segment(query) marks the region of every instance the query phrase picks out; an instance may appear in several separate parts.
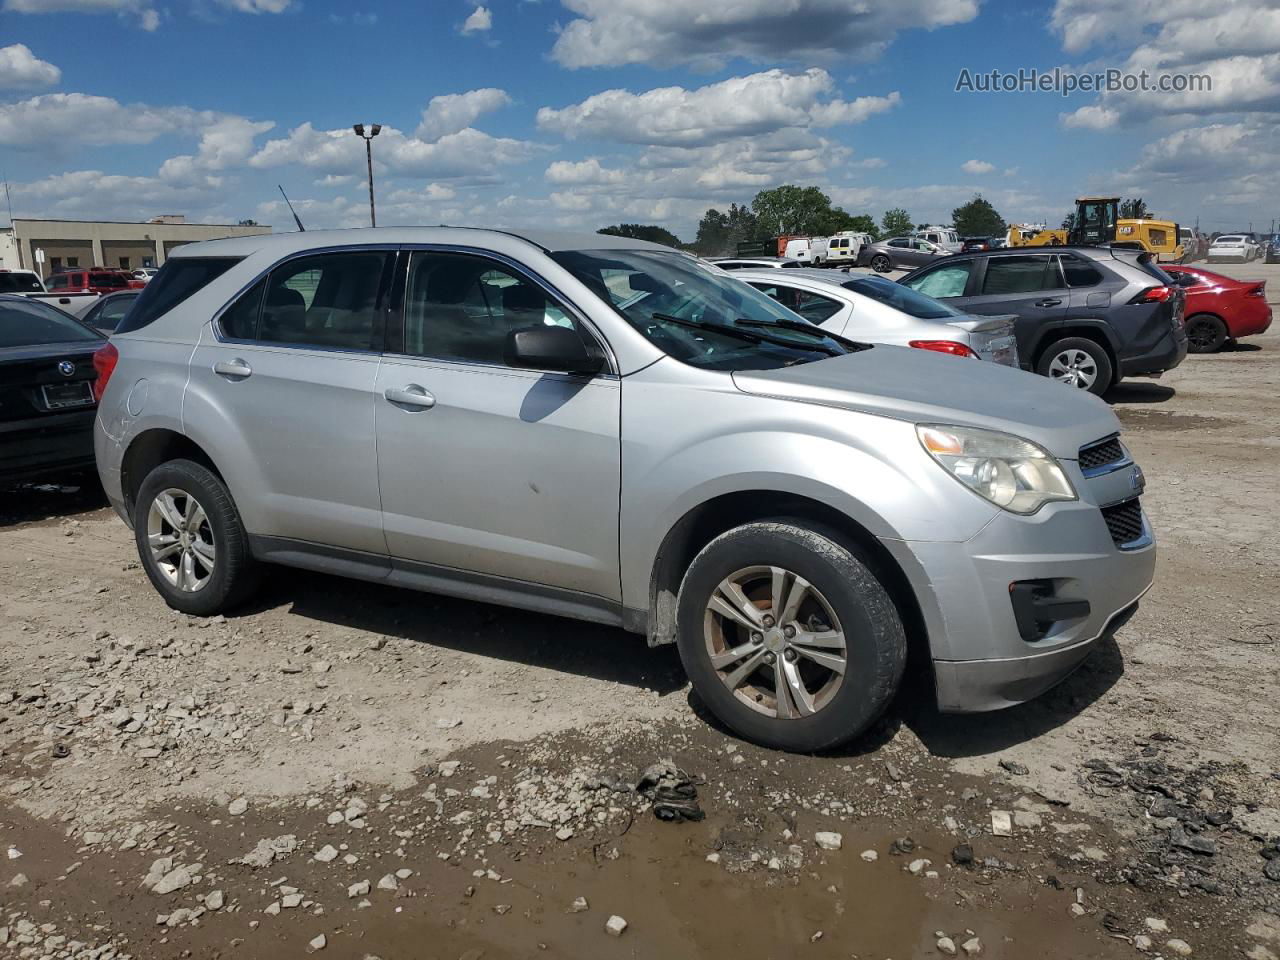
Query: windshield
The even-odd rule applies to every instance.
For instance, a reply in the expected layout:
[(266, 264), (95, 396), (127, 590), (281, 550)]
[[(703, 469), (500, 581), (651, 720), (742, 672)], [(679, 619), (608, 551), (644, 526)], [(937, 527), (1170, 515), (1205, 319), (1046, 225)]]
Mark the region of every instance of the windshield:
[(91, 330), (57, 309), (37, 301), (15, 299), (0, 301), (0, 348), (102, 340), (101, 335)]
[(0, 272), (0, 293), (19, 292), (42, 292), (43, 288), (39, 280), (34, 273), (20, 272)]
[(908, 287), (881, 277), (861, 276), (844, 281), (841, 285), (845, 288), (873, 299), (916, 318), (935, 320), (966, 316), (961, 311)]
[(605, 250), (553, 252), (552, 257), (604, 300), (647, 339), (670, 356), (696, 367), (724, 370), (762, 370), (815, 361), (852, 350), (749, 285), (682, 253), (642, 250)]

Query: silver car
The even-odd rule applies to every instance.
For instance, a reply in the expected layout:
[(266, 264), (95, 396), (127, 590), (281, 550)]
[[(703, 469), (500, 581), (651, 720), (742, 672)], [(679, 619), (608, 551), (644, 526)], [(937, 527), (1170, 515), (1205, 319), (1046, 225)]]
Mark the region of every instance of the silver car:
[(741, 270), (733, 274), (822, 329), (851, 339), (931, 350), (955, 356), (985, 359), (1015, 367), (1019, 366), (1013, 316), (972, 316), (884, 277), (855, 272), (808, 269), (780, 272), (772, 270)]
[(989, 710), (1028, 700), (1062, 679), (1129, 617), (1152, 580), (1156, 552), (1140, 500), (1144, 480), (1119, 439), (1119, 421), (1101, 400), (992, 363), (964, 363), (926, 351), (850, 342), (820, 330), (728, 274), (672, 249), (619, 237), (448, 228), (386, 228), (222, 239), (178, 248), (97, 356), (95, 455), (109, 501), (133, 530), (144, 571), (167, 604), (194, 616), (230, 611), (251, 594), (264, 564), (279, 564), (582, 619), (646, 635), (651, 644), (675, 643), (697, 694), (724, 723), (759, 743), (804, 752), (832, 746), (863, 732), (895, 696), (912, 647), (931, 668), (938, 702), (945, 711)]
[(895, 237), (878, 241), (863, 248), (859, 255), (857, 266), (869, 266), (877, 272), (884, 273), (897, 269), (910, 270), (931, 262), (938, 258), (951, 255), (952, 251), (941, 245), (922, 238), (908, 237)]

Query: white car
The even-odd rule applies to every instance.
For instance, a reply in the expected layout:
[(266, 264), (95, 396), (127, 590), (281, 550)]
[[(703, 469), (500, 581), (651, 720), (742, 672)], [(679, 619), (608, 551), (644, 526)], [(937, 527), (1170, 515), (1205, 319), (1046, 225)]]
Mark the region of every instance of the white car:
[(724, 270), (733, 271), (747, 269), (764, 269), (797, 268), (804, 266), (800, 261), (792, 258), (772, 257), (711, 257), (706, 261)]
[(1246, 263), (1258, 258), (1261, 254), (1261, 247), (1246, 233), (1236, 235), (1223, 235), (1214, 240), (1207, 251), (1206, 259), (1211, 263), (1216, 262), (1241, 262)]
[(963, 248), (963, 244), (955, 229), (938, 226), (929, 226), (922, 230), (917, 230), (911, 235), (915, 238), (922, 239), (937, 245), (952, 253), (959, 253)]
[(154, 267), (141, 267), (132, 270), (130, 276), (135, 280), (139, 280), (146, 283), (155, 277), (158, 272), (158, 268)]
[(957, 356), (984, 359), (1015, 367), (1019, 366), (1016, 342), (1013, 331), (1014, 315), (973, 316), (883, 277), (861, 273), (800, 269), (783, 272), (766, 270), (739, 270), (733, 275), (773, 298), (784, 306), (828, 332), (859, 341), (915, 347)]

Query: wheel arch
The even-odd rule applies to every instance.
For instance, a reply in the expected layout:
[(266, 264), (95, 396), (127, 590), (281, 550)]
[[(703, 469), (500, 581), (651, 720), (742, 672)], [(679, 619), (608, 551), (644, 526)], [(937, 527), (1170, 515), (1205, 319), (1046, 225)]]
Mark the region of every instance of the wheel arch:
[(907, 633), (910, 656), (931, 662), (928, 634), (918, 600), (906, 574), (895, 559), (866, 527), (831, 505), (804, 495), (773, 490), (752, 489), (720, 494), (688, 510), (666, 533), (655, 557), (651, 573), (646, 631), (650, 647), (673, 643), (676, 636), (677, 596), (686, 570), (697, 553), (718, 536), (742, 524), (767, 520), (794, 520), (833, 534), (873, 570), (893, 598)]
[(132, 517), (138, 491), (149, 473), (163, 463), (177, 459), (191, 460), (204, 466), (225, 482), (223, 475), (211, 456), (198, 444), (188, 436), (172, 429), (156, 427), (142, 431), (130, 441), (121, 461), (121, 488), (128, 517)]

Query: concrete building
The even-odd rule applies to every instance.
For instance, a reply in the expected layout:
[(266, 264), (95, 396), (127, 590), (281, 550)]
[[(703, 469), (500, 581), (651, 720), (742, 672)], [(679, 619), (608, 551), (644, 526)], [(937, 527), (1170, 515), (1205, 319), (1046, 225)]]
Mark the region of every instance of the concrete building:
[[(169, 251), (183, 244), (204, 240), (271, 233), (271, 226), (187, 223), (183, 216), (169, 215), (142, 222), (87, 221), (15, 218), (9, 227), (0, 227), (0, 267), (11, 269), (32, 269), (46, 277), (60, 269), (75, 267), (100, 267), (130, 269), (163, 264)], [(44, 263), (38, 263), (37, 250), (43, 250)]]

